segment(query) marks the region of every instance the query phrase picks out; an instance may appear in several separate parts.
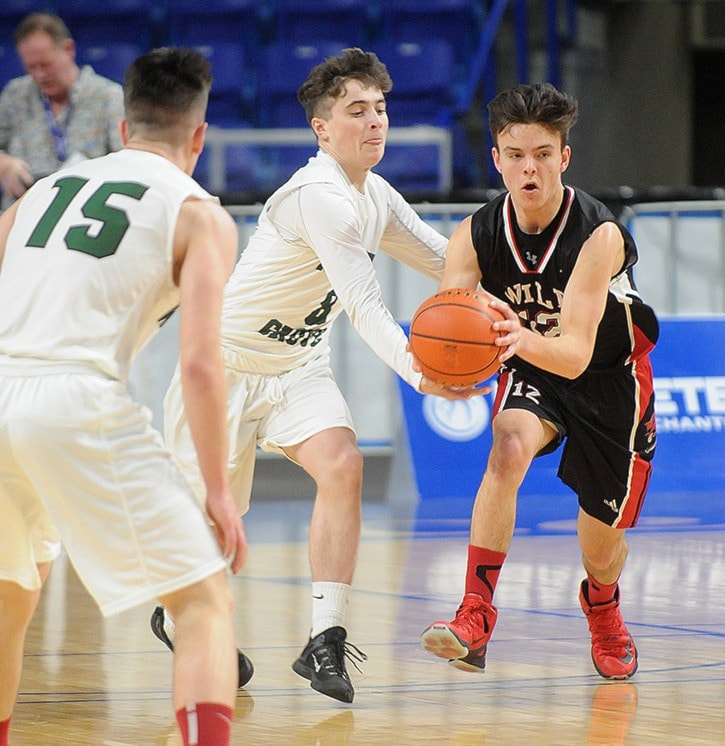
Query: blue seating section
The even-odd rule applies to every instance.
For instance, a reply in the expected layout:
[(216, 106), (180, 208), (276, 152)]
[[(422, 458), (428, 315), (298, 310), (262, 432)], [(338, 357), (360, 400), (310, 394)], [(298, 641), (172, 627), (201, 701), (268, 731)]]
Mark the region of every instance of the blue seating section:
[[(52, 0), (44, 3), (31, 0), (0, 0), (0, 84), (23, 72), (12, 45), (12, 33), (19, 20), (29, 12), (44, 10), (58, 13), (66, 21), (76, 41), (78, 61), (119, 82), (128, 63), (148, 48), (168, 44), (194, 46), (211, 60), (214, 82), (209, 104), (208, 122), (218, 127), (241, 128), (308, 127), (295, 93), (313, 66), (346, 47), (355, 46), (374, 51), (387, 66), (395, 85), (386, 98), (392, 127), (428, 124), (449, 128), (456, 139), (462, 139), (454, 115), (456, 98), (477, 45), (488, 0), (209, 0)], [(263, 189), (277, 185), (310, 156), (310, 147), (259, 148), (260, 155), (252, 157), (254, 146), (227, 146), (228, 183), (240, 189), (253, 188), (256, 173)], [(438, 158), (434, 147), (391, 145), (378, 170), (403, 190), (436, 191)], [(454, 152), (466, 160), (467, 143), (454, 141)]]
[(370, 3), (366, 0), (273, 0), (271, 10), (275, 23), (276, 40), (308, 43), (312, 40), (316, 41), (346, 39), (354, 46), (363, 46), (368, 42), (371, 19)]
[(327, 41), (312, 43), (297, 43), (290, 41), (280, 41), (269, 44), (261, 50), (259, 61), (258, 101), (259, 105), (259, 125), (265, 127), (298, 127), (307, 126), (304, 112), (296, 97), (297, 90), (307, 77), (311, 69), (329, 56), (336, 55), (349, 45), (344, 41)]
[[(8, 46), (12, 48), (12, 39), (15, 28), (22, 18), (29, 13), (45, 11), (54, 12), (55, 9), (51, 3), (38, 2), (37, 0), (0, 0), (0, 47), (4, 47)], [(13, 77), (0, 69), (0, 81), (4, 81)]]
[(25, 74), (25, 72), (15, 50), (15, 46), (10, 42), (5, 42), (3, 39), (0, 43), (0, 89), (11, 79)]
[(257, 0), (207, 0), (203, 2), (196, 0), (167, 0), (161, 43), (194, 46), (201, 44), (234, 43), (243, 45), (251, 54), (261, 42), (263, 13), (262, 4)]
[(436, 39), (422, 39), (415, 41), (383, 41), (372, 44), (371, 48), (385, 64), (393, 81), (393, 88), (386, 96), (387, 110), (392, 126), (423, 124), (446, 126), (450, 124), (455, 83), (452, 48), (447, 42)]
[(101, 43), (88, 43), (78, 42), (76, 52), (76, 60), (79, 65), (90, 65), (96, 73), (122, 84), (125, 70), (128, 65), (145, 51), (144, 47), (136, 44), (119, 42)]
[(209, 98), (207, 116), (209, 123), (218, 126), (239, 126), (241, 122), (247, 123), (251, 118), (250, 109), (253, 96), (253, 85), (248, 60), (248, 51), (242, 44), (232, 41), (217, 41), (193, 46), (211, 62), (213, 82)]
[(76, 42), (89, 45), (112, 43), (134, 44), (146, 49), (153, 43), (152, 30), (156, 19), (155, 14), (158, 10), (155, 4), (141, 0), (61, 0), (56, 0), (56, 11), (66, 22)]
[(380, 5), (380, 17), (381, 37), (390, 40), (410, 41), (428, 39), (435, 39), (447, 42), (451, 47), (456, 65), (466, 64), (474, 52), (484, 14), (484, 4), (477, 0), (384, 0)]

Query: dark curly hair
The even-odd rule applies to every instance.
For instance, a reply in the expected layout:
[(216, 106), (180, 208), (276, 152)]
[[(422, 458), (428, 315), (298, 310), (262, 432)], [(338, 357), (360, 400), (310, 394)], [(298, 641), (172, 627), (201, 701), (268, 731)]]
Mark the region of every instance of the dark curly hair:
[(550, 84), (542, 84), (520, 85), (498, 94), (488, 105), (490, 130), (495, 146), (498, 147), (498, 136), (514, 124), (538, 124), (558, 133), (563, 147), (567, 144), (568, 134), (578, 118), (578, 103), (573, 97), (558, 90)]
[(346, 80), (356, 79), (365, 86), (375, 86), (385, 93), (389, 92), (393, 85), (386, 67), (373, 52), (365, 52), (358, 48), (347, 48), (338, 56), (331, 56), (313, 68), (307, 79), (298, 90), (297, 97), (304, 108), (308, 124), (313, 118), (320, 115), (331, 106), (332, 100), (344, 94)]

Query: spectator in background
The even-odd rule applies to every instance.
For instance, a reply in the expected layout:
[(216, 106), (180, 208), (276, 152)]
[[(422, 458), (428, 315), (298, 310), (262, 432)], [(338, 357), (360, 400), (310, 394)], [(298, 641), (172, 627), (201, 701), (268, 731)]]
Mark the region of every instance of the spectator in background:
[(3, 194), (2, 208), (6, 208), (37, 180), (65, 166), (118, 150), (122, 147), (117, 125), (123, 116), (123, 99), (121, 85), (96, 74), (90, 66), (79, 68), (75, 61), (75, 44), (65, 23), (58, 16), (35, 12), (23, 19), (15, 30), (14, 41), (27, 75), (8, 82), (0, 95), (0, 188)]

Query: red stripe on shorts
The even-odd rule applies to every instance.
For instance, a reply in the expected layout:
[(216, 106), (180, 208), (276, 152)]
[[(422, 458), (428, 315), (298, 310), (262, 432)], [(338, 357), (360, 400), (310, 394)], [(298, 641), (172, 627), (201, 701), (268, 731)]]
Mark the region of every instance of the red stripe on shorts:
[[(619, 517), (614, 525), (619, 528), (627, 528), (634, 527), (638, 520), (647, 491), (651, 475), (652, 467), (650, 462), (642, 458), (639, 453), (634, 452), (630, 467), (629, 482), (628, 488)], [(648, 356), (644, 357), (632, 362), (632, 372), (637, 384), (638, 398), (637, 421), (633, 423), (633, 439), (653, 394), (653, 379), (651, 366)]]
[(506, 397), (511, 384), (511, 371), (506, 370), (498, 376), (497, 387), (493, 404), (492, 415), (492, 419), (498, 414)]

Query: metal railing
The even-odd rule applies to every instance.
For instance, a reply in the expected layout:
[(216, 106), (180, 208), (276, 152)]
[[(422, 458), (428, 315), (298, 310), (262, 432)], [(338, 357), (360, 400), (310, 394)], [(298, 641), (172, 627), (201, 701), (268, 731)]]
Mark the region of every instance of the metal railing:
[(636, 204), (625, 208), (622, 218), (626, 220), (638, 244), (640, 260), (635, 269), (635, 277), (642, 295), (661, 314), (683, 315), (725, 314), (725, 200), (679, 201)]
[[(310, 128), (245, 129), (225, 129), (211, 126), (206, 134), (205, 147), (209, 153), (208, 188), (215, 193), (223, 193), (228, 190), (227, 177), (226, 148), (231, 145), (253, 145), (261, 148), (271, 147), (309, 145), (314, 146), (316, 137)], [(386, 140), (388, 146), (404, 145), (409, 146), (436, 146), (438, 153), (438, 168), (436, 190), (445, 194), (451, 190), (453, 183), (453, 155), (452, 134), (447, 128), (427, 125), (418, 125), (407, 127), (397, 127), (389, 130)]]

